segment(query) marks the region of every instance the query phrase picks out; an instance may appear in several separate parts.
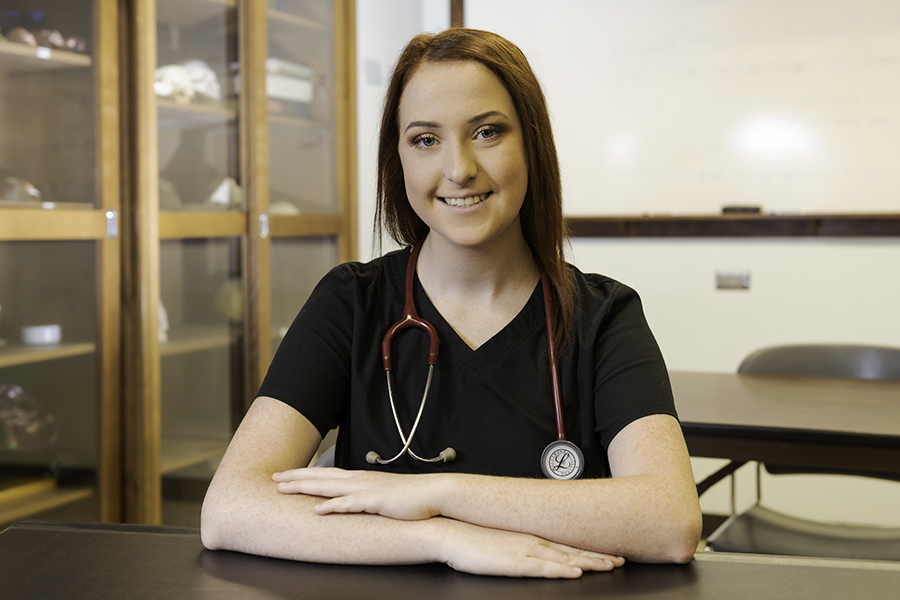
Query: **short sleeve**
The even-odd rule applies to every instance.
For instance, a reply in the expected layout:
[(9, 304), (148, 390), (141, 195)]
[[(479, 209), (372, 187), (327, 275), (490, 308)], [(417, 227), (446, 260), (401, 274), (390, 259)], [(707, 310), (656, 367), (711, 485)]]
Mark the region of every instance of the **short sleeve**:
[(329, 272), (318, 284), (288, 330), (275, 354), (257, 395), (275, 398), (291, 406), (303, 414), (323, 435), (337, 426), (342, 417), (349, 394), (349, 372), (354, 306), (358, 299), (358, 281), (350, 265), (340, 265)]
[(607, 278), (598, 276), (594, 279), (588, 278), (589, 284), (582, 292), (593, 296), (586, 304), (593, 312), (584, 316), (586, 328), (592, 339), (594, 399), (596, 432), (599, 436), (602, 446), (606, 449), (620, 431), (629, 424), (643, 417), (655, 414), (667, 414), (677, 418), (669, 377), (662, 354), (646, 320), (640, 298), (632, 288)]

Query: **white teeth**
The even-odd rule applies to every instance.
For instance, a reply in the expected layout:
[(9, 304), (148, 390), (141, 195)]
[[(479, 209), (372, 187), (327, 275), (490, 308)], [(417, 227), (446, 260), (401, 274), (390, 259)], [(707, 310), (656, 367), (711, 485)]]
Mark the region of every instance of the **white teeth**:
[(480, 203), (484, 201), (488, 194), (482, 194), (480, 195), (472, 196), (464, 198), (444, 198), (444, 201), (448, 204), (455, 207), (472, 206)]

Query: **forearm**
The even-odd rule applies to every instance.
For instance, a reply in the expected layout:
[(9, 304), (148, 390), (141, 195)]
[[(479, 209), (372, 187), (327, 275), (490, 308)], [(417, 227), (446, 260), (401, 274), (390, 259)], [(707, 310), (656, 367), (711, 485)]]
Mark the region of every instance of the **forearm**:
[(702, 519), (688, 454), (677, 420), (665, 415), (655, 415), (638, 420), (625, 427), (614, 439), (608, 450), (613, 478), (569, 481), (529, 480), (468, 476), (443, 481), (446, 493), (438, 495), (441, 505), (440, 514), (487, 526), (527, 532), (578, 547), (624, 556), (632, 560), (654, 562), (685, 562), (691, 558), (700, 536)]
[(581, 548), (623, 556), (632, 560), (654, 562), (686, 562), (694, 552), (699, 535), (699, 508), (694, 497), (684, 491), (684, 486), (670, 485), (653, 475), (567, 482), (449, 474), (434, 482), (439, 488), (435, 495), (440, 498), (438, 510), (442, 515), (482, 526), (529, 533), (543, 538)]
[(201, 524), (203, 543), (209, 549), (225, 549), (280, 558), (317, 562), (369, 564), (411, 564), (437, 561), (438, 522), (434, 520), (414, 521), (401, 521), (371, 514), (338, 514), (322, 516), (314, 513), (314, 505), (322, 500), (313, 496), (280, 494), (267, 473), (243, 481), (213, 482), (203, 506)]

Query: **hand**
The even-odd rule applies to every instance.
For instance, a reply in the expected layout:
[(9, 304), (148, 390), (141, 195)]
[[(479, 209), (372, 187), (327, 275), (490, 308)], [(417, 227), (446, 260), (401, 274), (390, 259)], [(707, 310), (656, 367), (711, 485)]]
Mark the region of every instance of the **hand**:
[(446, 527), (446, 531), (440, 538), (439, 562), (444, 562), (456, 570), (477, 574), (521, 577), (574, 578), (580, 577), (584, 571), (610, 571), (626, 562), (622, 557), (587, 551), (548, 541), (532, 535), (486, 528), (462, 522), (445, 519), (434, 519), (435, 523)]
[(440, 475), (405, 475), (367, 471), (351, 471), (335, 468), (302, 468), (273, 474), (273, 480), (278, 482), (278, 491), (285, 494), (302, 494), (330, 498), (314, 507), (316, 514), (343, 513), (371, 513), (402, 520), (422, 520), (441, 514), (437, 500), (440, 495), (437, 489)]

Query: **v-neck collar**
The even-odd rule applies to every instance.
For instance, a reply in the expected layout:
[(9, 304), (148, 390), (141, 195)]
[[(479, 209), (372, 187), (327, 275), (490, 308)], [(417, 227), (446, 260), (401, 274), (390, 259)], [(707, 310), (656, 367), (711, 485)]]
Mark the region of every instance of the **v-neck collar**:
[(539, 327), (545, 327), (543, 297), (541, 285), (539, 280), (525, 305), (520, 311), (506, 326), (476, 349), (472, 349), (456, 332), (439, 312), (428, 297), (416, 273), (413, 288), (413, 293), (417, 311), (421, 317), (431, 322), (439, 333), (441, 346), (439, 357), (450, 354), (457, 363), (474, 372), (490, 368), (510, 353), (516, 351), (523, 342)]

